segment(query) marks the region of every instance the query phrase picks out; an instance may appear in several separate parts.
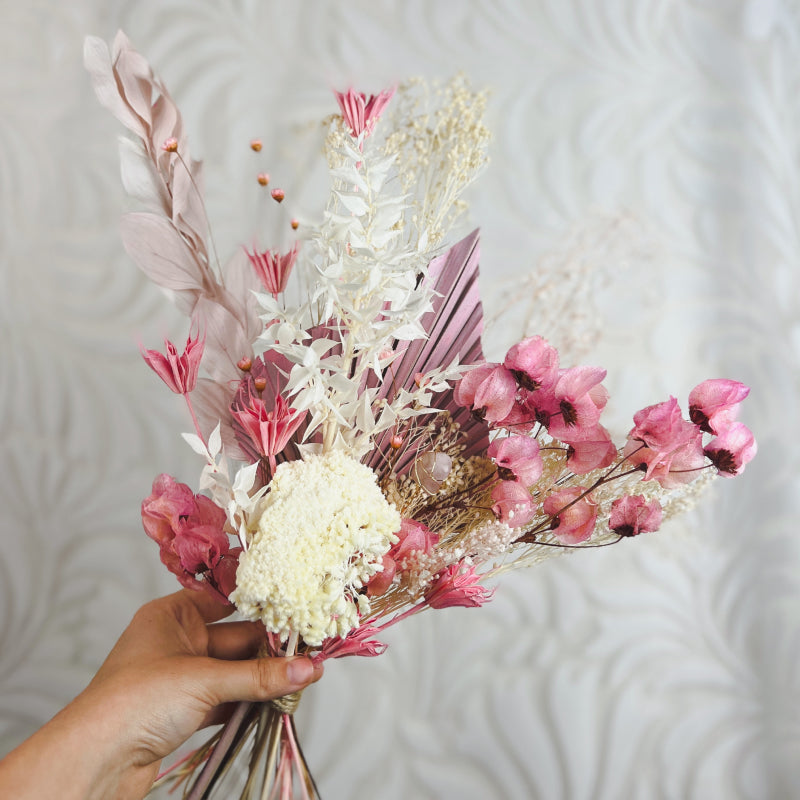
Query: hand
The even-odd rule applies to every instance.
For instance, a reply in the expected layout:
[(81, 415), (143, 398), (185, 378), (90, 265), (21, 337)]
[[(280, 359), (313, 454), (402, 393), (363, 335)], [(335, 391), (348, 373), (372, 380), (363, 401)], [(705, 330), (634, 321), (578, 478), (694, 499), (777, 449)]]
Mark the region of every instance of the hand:
[(201, 727), (222, 721), (235, 700), (264, 701), (293, 692), (321, 678), (322, 670), (305, 657), (253, 659), (263, 641), (263, 626), (249, 622), (216, 623), (232, 610), (203, 593), (187, 589), (141, 607), (86, 690), (27, 742), (0, 762), (0, 794), (22, 798), (81, 798), (142, 798), (150, 788), (163, 757), (172, 752)]

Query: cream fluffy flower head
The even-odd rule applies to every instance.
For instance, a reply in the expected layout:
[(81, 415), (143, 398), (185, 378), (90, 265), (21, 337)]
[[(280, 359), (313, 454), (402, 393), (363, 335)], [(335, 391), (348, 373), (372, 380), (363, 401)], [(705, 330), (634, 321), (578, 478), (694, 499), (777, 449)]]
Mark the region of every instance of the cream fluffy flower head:
[(244, 617), (262, 620), (268, 630), (279, 635), (283, 641), (296, 631), (308, 645), (318, 646), (328, 637), (345, 634), (358, 625), (359, 616), (369, 612), (369, 599), (357, 592), (372, 575), (382, 570), (382, 558), (396, 541), (401, 519), (397, 509), (384, 498), (373, 471), (339, 450), (311, 457), (306, 460), (283, 463), (276, 470), (250, 548), (241, 556), (237, 574), (237, 588), (230, 597)]

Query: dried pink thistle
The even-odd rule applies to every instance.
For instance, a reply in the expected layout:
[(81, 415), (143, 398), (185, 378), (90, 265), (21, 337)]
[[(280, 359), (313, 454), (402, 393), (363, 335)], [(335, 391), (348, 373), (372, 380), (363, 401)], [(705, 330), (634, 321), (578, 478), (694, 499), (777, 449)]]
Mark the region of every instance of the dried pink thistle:
[(488, 590), (479, 583), (481, 576), (477, 575), (474, 567), (467, 568), (461, 563), (456, 563), (448, 566), (436, 579), (425, 594), (425, 599), (430, 608), (439, 609), (456, 606), (463, 607), (480, 607), (492, 598), (495, 590)]
[(204, 347), (204, 340), (190, 336), (187, 340), (183, 354), (179, 356), (176, 347), (169, 340), (165, 340), (166, 355), (154, 350), (142, 350), (142, 355), (146, 362), (159, 376), (173, 392), (185, 395), (194, 390), (196, 385), (200, 362), (202, 358)]
[(394, 95), (395, 89), (393, 88), (381, 91), (378, 95), (370, 95), (368, 99), (365, 94), (349, 88), (345, 93), (334, 92), (344, 120), (354, 137), (358, 138), (363, 133), (369, 135), (382, 112)]
[(252, 253), (245, 251), (261, 282), (267, 291), (275, 297), (285, 290), (291, 272), (296, 262), (299, 247), (296, 243), (289, 252), (283, 254), (269, 249), (259, 253), (255, 251)]

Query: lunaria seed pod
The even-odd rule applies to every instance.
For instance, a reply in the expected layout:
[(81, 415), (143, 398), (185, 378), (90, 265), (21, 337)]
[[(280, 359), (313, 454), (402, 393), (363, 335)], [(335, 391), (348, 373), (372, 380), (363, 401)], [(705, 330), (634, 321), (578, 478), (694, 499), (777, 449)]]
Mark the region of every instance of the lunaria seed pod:
[(436, 494), (452, 470), (452, 459), (448, 454), (437, 452), (426, 452), (415, 461), (412, 470), (412, 475), (417, 484), (429, 494)]

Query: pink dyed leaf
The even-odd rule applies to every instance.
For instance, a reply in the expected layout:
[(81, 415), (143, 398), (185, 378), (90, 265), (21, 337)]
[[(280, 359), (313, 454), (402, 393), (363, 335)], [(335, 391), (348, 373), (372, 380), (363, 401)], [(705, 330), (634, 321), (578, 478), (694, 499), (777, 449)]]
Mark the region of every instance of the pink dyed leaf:
[[(377, 399), (387, 397), (398, 387), (413, 389), (415, 375), (449, 363), (457, 357), (465, 364), (484, 362), (481, 342), (483, 315), (478, 286), (479, 246), (479, 233), (475, 230), (430, 264), (427, 279), (437, 293), (432, 302), (433, 309), (424, 316), (420, 322), (429, 337), (394, 345), (406, 348), (394, 361), (391, 368), (393, 378), (384, 380), (379, 389)], [(469, 443), (465, 457), (484, 451), (488, 445), (488, 428), (484, 422), (475, 418), (468, 409), (456, 405), (451, 389), (435, 399), (436, 407), (450, 412), (454, 420), (461, 425), (465, 441)], [(375, 449), (366, 463), (373, 469), (383, 463), (381, 453), (387, 452), (392, 433), (388, 431), (378, 437)], [(410, 467), (413, 452), (397, 460), (396, 469), (400, 475)], [(378, 382), (371, 376), (368, 386), (373, 386)]]

